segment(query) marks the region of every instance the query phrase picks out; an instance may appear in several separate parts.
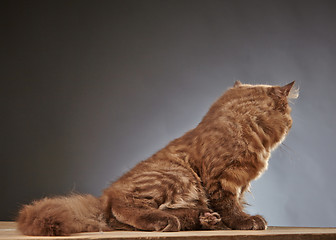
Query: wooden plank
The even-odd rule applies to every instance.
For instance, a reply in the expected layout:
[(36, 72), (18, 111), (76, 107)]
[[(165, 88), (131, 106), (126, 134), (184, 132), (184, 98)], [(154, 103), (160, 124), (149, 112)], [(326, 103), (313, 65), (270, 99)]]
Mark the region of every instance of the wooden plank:
[(166, 233), (160, 232), (122, 231), (82, 233), (64, 237), (47, 237), (25, 236), (16, 230), (16, 224), (13, 222), (0, 222), (0, 240), (11, 240), (15, 239), (20, 240), (30, 240), (34, 239), (39, 240), (54, 240), (52, 239), (63, 240), (69, 239), (76, 240), (84, 240), (88, 239), (97, 240), (113, 240), (117, 239), (128, 240), (138, 240), (142, 239), (155, 240), (186, 240), (195, 239), (228, 240), (232, 239), (237, 240), (252, 240), (256, 239), (286, 240), (336, 240), (336, 228), (309, 228), (287, 227), (271, 227), (264, 231), (240, 231), (236, 230), (216, 231), (192, 231), (170, 232)]

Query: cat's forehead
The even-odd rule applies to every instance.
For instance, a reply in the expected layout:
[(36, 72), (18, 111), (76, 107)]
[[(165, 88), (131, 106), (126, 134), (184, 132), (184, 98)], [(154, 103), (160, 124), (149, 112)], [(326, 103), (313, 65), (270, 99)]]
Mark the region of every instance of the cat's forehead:
[(249, 88), (270, 88), (275, 86), (264, 84), (242, 84), (239, 86)]
[(237, 81), (234, 86), (233, 88), (237, 88), (242, 90), (243, 93), (245, 88), (246, 91), (250, 91), (252, 90), (254, 92), (265, 93), (269, 92), (269, 89), (277, 89), (278, 95), (285, 96), (290, 99), (294, 99), (298, 98), (299, 94), (299, 88), (297, 87), (293, 87), (293, 86), (295, 82), (294, 81), (282, 87), (278, 86), (263, 84), (242, 84), (241, 82)]

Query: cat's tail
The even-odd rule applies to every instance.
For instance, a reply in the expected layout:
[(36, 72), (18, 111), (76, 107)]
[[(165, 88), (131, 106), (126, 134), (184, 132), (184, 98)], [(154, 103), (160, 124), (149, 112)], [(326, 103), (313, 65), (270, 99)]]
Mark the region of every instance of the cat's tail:
[(36, 201), (28, 205), (23, 206), (19, 213), (17, 220), (17, 227), (24, 235), (32, 235), (53, 236), (68, 235), (75, 233), (93, 231), (103, 231), (110, 230), (106, 222), (99, 199), (91, 195), (87, 195), (71, 194), (71, 195), (62, 197), (46, 198)]

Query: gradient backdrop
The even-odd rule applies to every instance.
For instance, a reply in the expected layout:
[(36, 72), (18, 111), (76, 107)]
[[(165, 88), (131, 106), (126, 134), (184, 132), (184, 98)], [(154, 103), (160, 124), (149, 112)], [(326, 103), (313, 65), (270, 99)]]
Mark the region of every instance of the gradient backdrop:
[(293, 103), (294, 125), (286, 141), (271, 157), (268, 171), (252, 185), (252, 194), (247, 195), (252, 206), (247, 211), (264, 215), (271, 225), (288, 226), (336, 226), (336, 195), (335, 191), (336, 153), (335, 135), (336, 111), (336, 1), (274, 1), (270, 0), (194, 1), (179, 0), (123, 1), (1, 1), (1, 77), (0, 93), (1, 115), (0, 220), (12, 220), (20, 205), (45, 196), (65, 194), (74, 191), (99, 195), (109, 183), (140, 161), (148, 157), (170, 141), (197, 125), (211, 104), (238, 79), (246, 83), (284, 84), (296, 80), (301, 90), (299, 99)]

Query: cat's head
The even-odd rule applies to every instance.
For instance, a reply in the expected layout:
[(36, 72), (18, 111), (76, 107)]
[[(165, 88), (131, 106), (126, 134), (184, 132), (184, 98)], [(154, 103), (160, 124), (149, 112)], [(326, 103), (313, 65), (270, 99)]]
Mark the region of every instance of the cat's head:
[(294, 81), (284, 86), (260, 85), (243, 84), (237, 80), (233, 87), (228, 91), (233, 99), (236, 99), (236, 111), (241, 114), (247, 114), (259, 125), (265, 129), (270, 129), (274, 138), (274, 142), (280, 142), (288, 132), (292, 125), (292, 119), (290, 115), (291, 111), (291, 108), (289, 104), (290, 99), (294, 99), (298, 97), (299, 93), (298, 88), (294, 87)]
[(226, 124), (225, 129), (231, 128), (237, 135), (244, 134), (251, 137), (254, 133), (258, 135), (265, 148), (270, 149), (274, 149), (282, 141), (289, 131), (292, 125), (291, 108), (289, 104), (289, 100), (298, 97), (298, 89), (294, 87), (294, 81), (284, 86), (260, 85), (241, 84), (238, 80), (232, 88), (228, 89), (212, 106), (209, 111), (203, 119), (200, 125), (207, 125), (209, 126)]
[[(290, 99), (294, 99), (298, 98), (299, 94), (299, 89), (294, 87), (295, 81), (283, 86), (261, 85), (242, 84), (240, 81), (236, 81), (233, 87), (234, 91), (240, 95), (239, 97), (246, 98), (247, 101), (252, 101), (256, 103), (260, 100), (260, 106), (265, 105), (261, 103), (267, 103), (267, 110), (271, 110), (278, 111), (286, 113), (290, 113), (291, 109), (288, 103)], [(238, 93), (237, 91), (238, 88)]]

